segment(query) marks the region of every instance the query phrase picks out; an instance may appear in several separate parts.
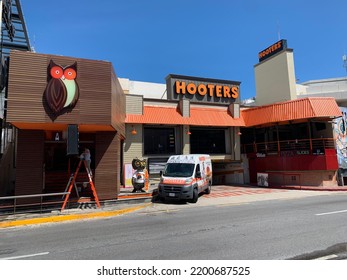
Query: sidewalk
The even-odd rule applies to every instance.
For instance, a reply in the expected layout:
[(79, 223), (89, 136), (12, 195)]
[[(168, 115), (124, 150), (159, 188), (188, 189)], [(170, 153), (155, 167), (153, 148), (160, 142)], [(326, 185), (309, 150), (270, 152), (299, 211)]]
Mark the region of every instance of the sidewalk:
[[(146, 192), (139, 192), (133, 193), (131, 188), (122, 188), (117, 200), (108, 201), (104, 201), (101, 208), (96, 208), (95, 204), (89, 201), (81, 202), (78, 208), (59, 211), (58, 210), (41, 214), (20, 214), (4, 216), (0, 216), (0, 229), (18, 226), (27, 226), (47, 223), (51, 223), (71, 221), (96, 218), (103, 218), (112, 217), (129, 213), (134, 212), (152, 205), (152, 201), (157, 191), (157, 184), (151, 184)], [(340, 186), (320, 187), (316, 186), (285, 186), (263, 187), (248, 185), (223, 185), (223, 187), (241, 187), (253, 189), (253, 188), (276, 189), (295, 190), (318, 191), (326, 191), (330, 192), (335, 191), (343, 191), (347, 192), (347, 186), (342, 187)]]
[(156, 194), (157, 184), (150, 184), (148, 190), (141, 192), (132, 192), (133, 188), (121, 188), (117, 199), (104, 201), (103, 200), (101, 208), (97, 208), (94, 202), (88, 197), (81, 197), (76, 204), (76, 208), (65, 209), (62, 211), (56, 210), (43, 213), (25, 213), (0, 216), (0, 229), (10, 227), (36, 225), (40, 224), (62, 222), (87, 219), (112, 217), (129, 213), (142, 209), (150, 205), (153, 198)]

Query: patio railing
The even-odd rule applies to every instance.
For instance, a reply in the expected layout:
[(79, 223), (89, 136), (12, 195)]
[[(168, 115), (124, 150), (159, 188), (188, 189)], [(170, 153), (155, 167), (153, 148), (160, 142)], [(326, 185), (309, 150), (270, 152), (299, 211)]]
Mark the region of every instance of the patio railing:
[(324, 154), (325, 149), (335, 149), (335, 140), (332, 138), (320, 138), (316, 139), (303, 139), (287, 140), (268, 142), (245, 144), (241, 145), (242, 153), (249, 153), (280, 154), (281, 152), (292, 151), (296, 151), (303, 154)]
[[(64, 196), (70, 193), (68, 192), (62, 192), (58, 193), (38, 194), (29, 195), (25, 195), (11, 196), (0, 197), (0, 217), (6, 215), (25, 213), (42, 213), (45, 211), (60, 210), (62, 205)], [(32, 199), (36, 199), (40, 201), (28, 202)], [(51, 198), (56, 197), (55, 200)]]

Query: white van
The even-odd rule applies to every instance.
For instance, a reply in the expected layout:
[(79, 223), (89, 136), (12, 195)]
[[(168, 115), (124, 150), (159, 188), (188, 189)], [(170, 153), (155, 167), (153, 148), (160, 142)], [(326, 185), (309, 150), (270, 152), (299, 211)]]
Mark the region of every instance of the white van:
[(160, 182), (158, 186), (158, 199), (173, 199), (186, 200), (193, 203), (197, 202), (200, 193), (204, 192), (208, 194), (211, 192), (212, 178), (212, 166), (210, 156), (202, 154), (190, 154), (186, 155), (175, 155), (170, 157), (167, 162), (164, 169), (161, 173)]

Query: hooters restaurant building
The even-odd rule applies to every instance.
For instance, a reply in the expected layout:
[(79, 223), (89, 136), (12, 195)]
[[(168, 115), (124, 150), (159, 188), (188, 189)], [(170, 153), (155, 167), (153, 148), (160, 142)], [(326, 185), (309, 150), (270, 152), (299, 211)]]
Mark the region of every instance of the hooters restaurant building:
[[(14, 135), (1, 159), (0, 182), (0, 196), (51, 193), (64, 191), (71, 175), (75, 171), (79, 161), (78, 155), (86, 148), (90, 149), (92, 158), (91, 166), (95, 188), (100, 200), (117, 199), (122, 189), (131, 186), (131, 178), (134, 171), (131, 164), (134, 158), (146, 159), (150, 183), (155, 185), (168, 158), (175, 154), (210, 154), (213, 166), (213, 184), (257, 184), (259, 174), (266, 174), (268, 183), (274, 185), (299, 184), (329, 185), (336, 184), (337, 160), (330, 123), (342, 114), (333, 98), (309, 98), (292, 100), (291, 91), (278, 87), (284, 84), (271, 85), (270, 80), (277, 83), (279, 75), (284, 75), (294, 83), (294, 76), (285, 74), (293, 67), (290, 49), (281, 49), (277, 46), (268, 50), (274, 53), (272, 57), (266, 58), (256, 65), (257, 95), (258, 107), (240, 109), (240, 81), (196, 77), (171, 74), (167, 76), (165, 84), (138, 82), (117, 78), (110, 62), (16, 51), (11, 52), (7, 92), (6, 123)], [(81, 182), (89, 181), (83, 168), (76, 181)], [(276, 79), (268, 78), (269, 71)], [(275, 98), (286, 100), (277, 102)]]
[[(10, 58), (7, 112), (6, 121), (15, 133), (14, 141), (8, 145), (6, 152), (3, 156), (2, 163), (6, 162), (13, 167), (14, 172), (11, 179), (1, 185), (0, 196), (9, 195), (21, 195), (64, 192), (71, 174), (75, 171), (79, 161), (78, 155), (86, 148), (91, 150), (93, 178), (99, 199), (116, 198), (119, 192), (121, 173), (122, 144), (125, 138), (125, 101), (123, 91), (110, 62), (16, 51), (11, 51)], [(82, 167), (77, 181), (85, 181), (86, 172)]]
[[(159, 174), (170, 155), (177, 154), (210, 154), (213, 165), (213, 183), (243, 183), (243, 176), (240, 149), (240, 128), (245, 125), (240, 115), (240, 82), (229, 80), (214, 79), (171, 74), (166, 77), (166, 84), (158, 84), (157, 88), (151, 83), (140, 83), (138, 88), (136, 82), (121, 81), (126, 97), (126, 139), (124, 149), (124, 166), (130, 166), (131, 160), (136, 157), (147, 159), (148, 172), (151, 179), (159, 178)], [(147, 94), (145, 88), (153, 85), (153, 89)], [(127, 177), (124, 182), (126, 186)], [(153, 94), (156, 90), (157, 94)]]

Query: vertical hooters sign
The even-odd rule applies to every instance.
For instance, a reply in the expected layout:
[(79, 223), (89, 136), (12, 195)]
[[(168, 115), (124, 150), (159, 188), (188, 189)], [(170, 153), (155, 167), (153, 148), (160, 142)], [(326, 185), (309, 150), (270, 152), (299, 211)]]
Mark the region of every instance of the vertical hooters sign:
[(228, 104), (240, 101), (240, 82), (230, 81), (226, 80), (208, 79), (178, 75), (171, 74), (166, 78), (167, 88), (167, 96), (169, 100), (173, 100), (188, 99), (193, 102), (216, 103)]

